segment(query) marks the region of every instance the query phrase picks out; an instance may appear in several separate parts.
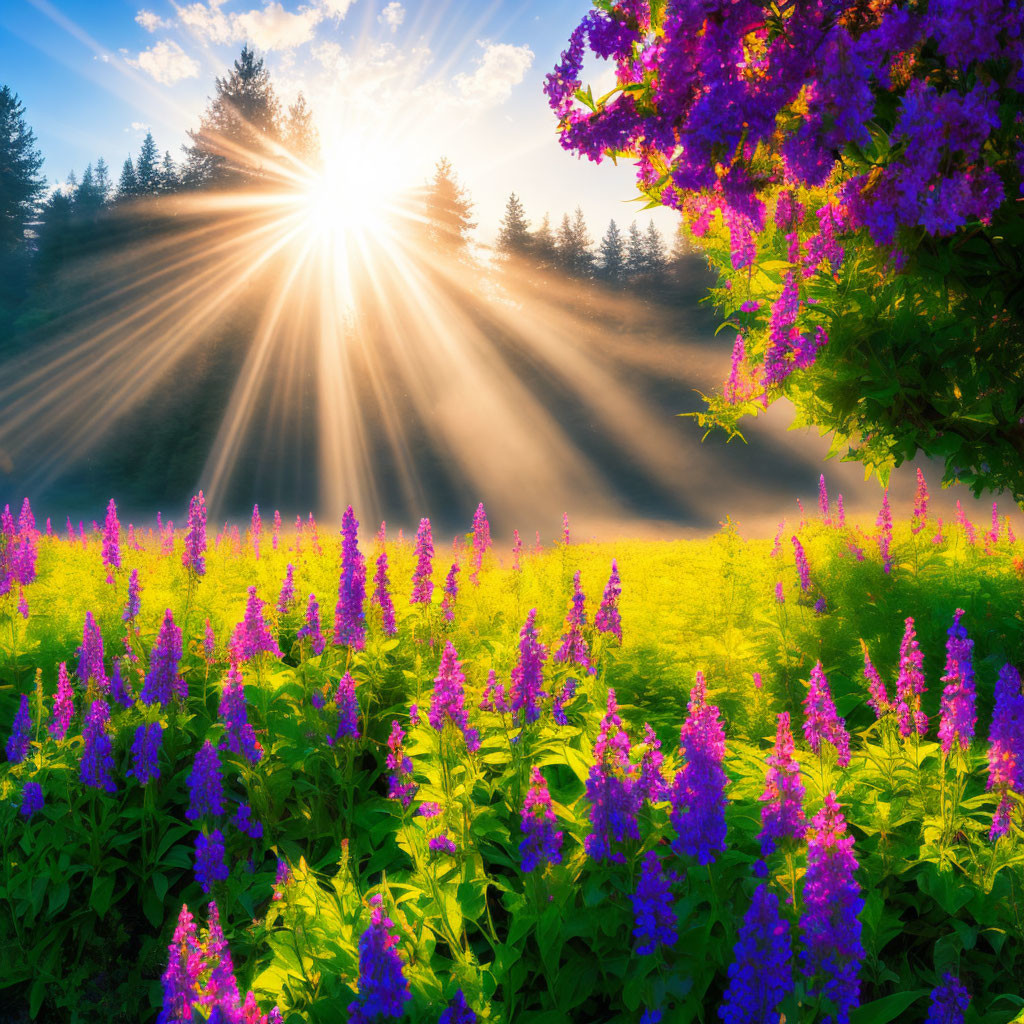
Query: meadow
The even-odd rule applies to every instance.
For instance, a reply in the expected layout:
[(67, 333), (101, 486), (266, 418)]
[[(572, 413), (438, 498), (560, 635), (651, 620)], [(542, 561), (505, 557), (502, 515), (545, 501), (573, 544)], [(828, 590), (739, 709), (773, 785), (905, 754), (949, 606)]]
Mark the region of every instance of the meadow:
[(816, 512), (786, 518), (774, 540), (745, 540), (732, 520), (705, 541), (591, 543), (574, 538), (568, 518), (547, 537), (492, 541), (481, 505), (471, 531), (435, 548), (425, 519), (415, 539), (345, 517), (342, 527), (259, 519), (206, 536), (205, 506), (195, 497), (186, 523), (124, 527), (112, 501), (104, 524), (36, 524), (30, 508), (5, 513), (0, 551), (0, 841), (0, 1005), (42, 1021), (510, 1022), (850, 1021), (854, 1024), (957, 1019), (995, 1024), (1024, 1019), (1024, 705), (1018, 669), (1024, 662), (1024, 547), (994, 509), (992, 526), (929, 519), (923, 490), (913, 514), (892, 522), (887, 501), (877, 523), (847, 521), (825, 493)]

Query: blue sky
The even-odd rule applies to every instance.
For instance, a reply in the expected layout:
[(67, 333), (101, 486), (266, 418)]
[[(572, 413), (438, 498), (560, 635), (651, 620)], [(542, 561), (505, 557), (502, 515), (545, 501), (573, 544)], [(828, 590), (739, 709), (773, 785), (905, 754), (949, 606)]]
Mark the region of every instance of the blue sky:
[[(102, 155), (116, 176), (125, 157), (136, 152), (148, 126), (160, 147), (179, 157), (187, 128), (194, 127), (219, 74), (224, 74), (246, 40), (264, 57), (283, 101), (290, 102), (300, 87), (311, 100), (323, 133), (340, 145), (385, 188), (423, 182), (439, 155), (448, 155), (473, 196), (482, 241), (492, 237), (509, 191), (518, 191), (534, 224), (548, 210), (555, 221), (579, 202), (596, 237), (613, 216), (622, 227), (635, 217), (642, 227), (651, 216), (668, 237), (677, 221), (670, 211), (643, 212), (636, 202), (631, 165), (591, 164), (561, 150), (541, 87), (575, 25), (589, 7), (584, 0), (497, 0), (489, 4), (465, 0), (445, 4), (426, 0), (219, 0), (112, 2), (105, 0), (14, 0), (0, 6), (0, 80), (19, 94), (46, 161), (43, 173), (54, 183)], [(608, 78), (609, 70), (595, 65), (593, 73)]]

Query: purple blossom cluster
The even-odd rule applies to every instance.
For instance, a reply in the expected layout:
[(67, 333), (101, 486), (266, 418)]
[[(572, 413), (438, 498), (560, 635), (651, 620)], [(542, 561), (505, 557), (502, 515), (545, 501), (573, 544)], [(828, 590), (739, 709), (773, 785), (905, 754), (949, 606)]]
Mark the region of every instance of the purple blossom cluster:
[(956, 976), (946, 972), (941, 984), (932, 991), (928, 1015), (924, 1024), (964, 1024), (964, 1014), (970, 1003), (969, 993)]
[(644, 748), (641, 755), (638, 788), (644, 799), (653, 804), (669, 799), (670, 787), (666, 782), (663, 773), (664, 756), (658, 736), (649, 723), (645, 723), (645, 729), (642, 743)]
[(335, 695), (334, 702), (339, 714), (339, 722), (335, 735), (327, 738), (328, 744), (332, 745), (346, 738), (358, 739), (360, 735), (359, 726), (359, 706), (355, 691), (354, 681), (350, 673), (346, 672), (339, 681)]
[(220, 745), (220, 750), (226, 750), (243, 755), (253, 765), (257, 764), (263, 755), (262, 747), (256, 738), (255, 731), (247, 716), (247, 706), (241, 669), (237, 663), (232, 663), (224, 682), (218, 708), (219, 716), (224, 725), (224, 737)]
[(547, 657), (547, 647), (539, 640), (536, 628), (537, 609), (532, 609), (528, 614), (520, 633), (519, 659), (512, 671), (510, 688), (511, 706), (516, 723), (530, 724), (540, 717), (539, 701), (548, 695), (543, 689), (543, 664)]
[(679, 880), (676, 872), (664, 870), (656, 850), (650, 849), (644, 856), (636, 891), (631, 897), (634, 915), (633, 935), (637, 942), (635, 950), (638, 955), (648, 955), (656, 953), (662, 946), (673, 946), (677, 940), (677, 916), (673, 907), (672, 886)]
[(203, 892), (208, 894), (216, 882), (227, 880), (229, 873), (225, 858), (224, 837), (221, 829), (214, 829), (207, 835), (201, 831), (197, 833), (194, 842), (194, 875)]
[(750, 907), (740, 928), (733, 959), (728, 970), (729, 983), (718, 1015), (725, 1024), (775, 1024), (779, 1020), (778, 1005), (792, 990), (792, 947), (788, 921), (780, 915), (778, 897), (762, 883), (756, 890)]
[(158, 635), (157, 642), (150, 655), (150, 663), (140, 695), (140, 700), (147, 704), (159, 703), (164, 708), (174, 695), (184, 701), (187, 696), (187, 685), (177, 672), (182, 654), (182, 631), (175, 623), (171, 609), (167, 609)]
[(804, 548), (797, 537), (794, 534), (791, 538), (794, 549), (795, 562), (799, 576), (802, 590), (806, 592), (810, 589), (810, 583), (809, 568)]
[(702, 672), (698, 670), (688, 705), (688, 716), (680, 731), (680, 749), (685, 761), (674, 780), (670, 798), (671, 802), (670, 821), (677, 834), (672, 847), (677, 854), (692, 856), (702, 865), (712, 863), (717, 853), (726, 850), (725, 793), (727, 778), (724, 770), (725, 738), (717, 707), (707, 703), (706, 683)]
[(453, 623), (455, 618), (454, 609), (458, 593), (457, 578), (460, 568), (457, 558), (451, 565), (446, 577), (443, 592), (444, 596), (441, 605), (442, 614), (445, 621)]
[(479, 730), (469, 727), (467, 711), (465, 705), (465, 678), (454, 646), (449, 640), (445, 647), (433, 688), (428, 720), (432, 728), (441, 732), (446, 722), (451, 722), (464, 736), (468, 750), (472, 752), (478, 749), (480, 744)]
[(822, 756), (822, 743), (827, 742), (836, 750), (838, 767), (846, 767), (850, 760), (849, 734), (845, 727), (845, 720), (838, 715), (828, 682), (819, 660), (811, 671), (809, 690), (804, 700), (805, 716), (803, 729), (806, 740), (816, 755)]
[(41, 784), (33, 779), (25, 783), (22, 794), (22, 802), (19, 808), (19, 813), (28, 820), (37, 812), (44, 808), (44, 797)]
[(780, 842), (802, 842), (807, 828), (803, 807), (804, 787), (801, 781), (799, 765), (794, 756), (794, 744), (788, 711), (778, 714), (776, 741), (773, 752), (765, 757), (769, 768), (766, 776), (765, 789), (759, 798), (762, 802), (760, 839), (762, 858), (766, 858), (774, 852)]
[(578, 666), (591, 674), (596, 674), (596, 668), (591, 664), (589, 647), (583, 633), (587, 619), (585, 608), (585, 596), (581, 587), (579, 570), (576, 570), (573, 580), (573, 593), (566, 619), (566, 631), (563, 635), (561, 646), (552, 659), (557, 663), (570, 663)]
[(472, 546), (473, 550), (472, 569), (470, 576), (471, 583), (475, 586), (479, 586), (479, 574), (482, 567), (484, 555), (491, 545), (491, 537), (489, 524), (483, 503), (479, 503), (475, 513), (473, 521), (473, 537)]
[(207, 549), (207, 514), (203, 492), (201, 491), (190, 500), (182, 559), (182, 563), (188, 571), (196, 576), (205, 575), (206, 570), (205, 557)]
[(121, 567), (120, 540), (120, 527), (114, 500), (110, 499), (107, 509), (104, 527), (101, 556), (103, 564), (108, 568), (107, 582), (113, 582), (113, 577), (109, 571)]
[(266, 653), (278, 658), (283, 655), (263, 615), (264, 602), (258, 597), (256, 585), (248, 587), (248, 596), (243, 620), (236, 625), (228, 645), (229, 651), (234, 659), (242, 662), (250, 660)]
[(393, 720), (389, 737), (387, 743), (389, 751), (386, 762), (387, 766), (390, 771), (388, 796), (401, 802), (404, 808), (408, 808), (412, 801), (419, 786), (412, 778), (413, 764), (411, 759), (404, 751), (405, 732), (401, 727), (397, 720)]
[(12, 723), (12, 730), (5, 747), (5, 753), (8, 761), (14, 764), (20, 764), (27, 756), (30, 748), (32, 723), (28, 695), (21, 694), (18, 707)]
[(82, 645), (77, 649), (78, 661), (76, 674), (83, 684), (87, 685), (91, 679), (95, 682), (98, 689), (104, 693), (109, 692), (109, 683), (104, 664), (104, 646), (101, 632), (91, 611), (87, 611), (85, 616)]
[(190, 821), (194, 821), (206, 815), (218, 816), (224, 813), (224, 793), (220, 761), (216, 748), (210, 740), (206, 740), (195, 755), (192, 768), (187, 778), (189, 793), (189, 805), (184, 816)]
[(58, 681), (57, 690), (54, 698), (52, 716), (48, 729), (52, 738), (59, 742), (65, 739), (75, 712), (73, 689), (71, 685), (65, 662), (61, 662), (58, 671)]
[(948, 633), (946, 666), (941, 681), (946, 683), (941, 700), (941, 712), (938, 735), (944, 755), (948, 756), (955, 744), (963, 752), (968, 749), (973, 739), (977, 719), (975, 684), (972, 660), (973, 644), (960, 620), (964, 613), (963, 609), (957, 609)]
[(416, 538), (415, 552), (416, 564), (413, 576), (413, 585), (410, 603), (430, 604), (433, 591), (433, 583), (431, 578), (434, 549), (432, 539), (430, 519), (422, 518), (420, 522)]
[(535, 765), (531, 770), (531, 786), (527, 793), (521, 815), (521, 827), (524, 837), (519, 846), (522, 872), (528, 873), (538, 868), (542, 869), (548, 864), (560, 864), (562, 859), (561, 850), (563, 833), (554, 829), (557, 822), (546, 780)]
[(869, 697), (868, 702), (875, 712), (876, 718), (880, 719), (885, 715), (895, 711), (895, 707), (889, 700), (887, 689), (876, 668), (872, 663), (866, 643), (861, 639), (862, 650), (864, 659), (864, 673), (869, 689)]
[(568, 719), (565, 712), (565, 706), (574, 696), (579, 682), (574, 677), (568, 677), (565, 681), (561, 690), (552, 700), (552, 717), (556, 724), (563, 726), (568, 725)]
[(589, 771), (585, 788), (590, 807), (591, 832), (584, 839), (586, 853), (596, 861), (609, 860), (624, 864), (625, 858), (621, 852), (613, 848), (614, 843), (640, 838), (637, 817), (644, 796), (639, 789), (637, 767), (630, 761), (630, 740), (618, 713), (614, 690), (609, 688), (606, 710), (594, 748), (594, 762)]
[(438, 1024), (477, 1024), (478, 1016), (468, 1005), (461, 989), (460, 988), (438, 1018)]
[(927, 486), (922, 472), (919, 467), (917, 471), (917, 482), (911, 526), (911, 530), (915, 535), (925, 528), (927, 521), (927, 512), (929, 497)]
[(293, 564), (289, 563), (286, 569), (286, 574), (282, 584), (276, 608), (279, 614), (284, 615), (288, 613), (295, 601), (294, 572)]
[(365, 645), (365, 615), (364, 610), (366, 571), (365, 560), (358, 547), (358, 521), (355, 517), (352, 507), (348, 506), (342, 518), (342, 568), (339, 584), (338, 602), (336, 606), (333, 641), (335, 646), (347, 646), (355, 650), (362, 650)]
[(511, 711), (511, 701), (504, 684), (498, 681), (495, 670), (491, 669), (488, 674), (487, 682), (485, 686), (484, 693), (479, 705), (480, 709), (504, 715)]
[(349, 1024), (371, 1024), (383, 1017), (400, 1018), (404, 1012), (404, 1005), (411, 997), (409, 984), (404, 975), (404, 966), (396, 947), (400, 938), (390, 933), (395, 923), (383, 912), (383, 898), (379, 893), (370, 897), (371, 921), (359, 940), (359, 973), (357, 997), (347, 1007)]
[(322, 654), (326, 645), (326, 640), (321, 631), (319, 607), (315, 594), (311, 593), (308, 601), (306, 615), (303, 625), (298, 631), (297, 640), (309, 639), (311, 650), (314, 655)]
[(853, 838), (846, 833), (846, 823), (834, 793), (828, 793), (823, 807), (812, 822), (807, 852), (807, 866), (803, 889), (804, 909), (801, 924), (804, 942), (803, 973), (809, 984), (808, 995), (813, 998), (821, 994), (832, 1001), (837, 1011), (837, 1024), (848, 1024), (850, 1010), (859, 1005), (859, 968), (865, 954), (860, 941), (861, 925), (858, 916), (864, 904), (855, 875), (858, 863), (853, 853)]
[(375, 587), (372, 600), (381, 610), (382, 630), (385, 636), (395, 636), (397, 632), (394, 604), (390, 592), (388, 573), (388, 561), (386, 551), (382, 549), (377, 559), (374, 580)]
[(136, 728), (130, 750), (131, 765), (126, 774), (134, 776), (141, 785), (145, 785), (151, 780), (159, 778), (159, 754), (162, 738), (162, 728), (159, 722), (140, 725)]
[(1005, 664), (998, 674), (994, 697), (995, 701), (989, 738), (987, 790), (996, 790), (1001, 795), (989, 837), (994, 840), (1008, 831), (1011, 806), (1010, 793), (1015, 792), (1024, 796), (1024, 695), (1021, 691), (1021, 675), (1013, 665)]
[(138, 569), (133, 569), (129, 579), (127, 599), (125, 608), (122, 615), (122, 620), (126, 622), (133, 622), (138, 616), (141, 609), (139, 576), (138, 578)]
[(253, 508), (250, 531), (251, 535), (254, 557), (258, 561), (260, 557), (260, 542), (262, 534), (262, 521), (258, 505), (256, 503)]
[(882, 505), (876, 521), (877, 533), (876, 540), (883, 563), (883, 568), (886, 573), (891, 572), (892, 562), (890, 553), (892, 541), (893, 529), (891, 510), (888, 498), (888, 488), (883, 493)]
[(914, 733), (923, 737), (927, 732), (928, 718), (921, 708), (921, 697), (926, 691), (925, 679), (922, 671), (923, 655), (916, 638), (914, 619), (909, 616), (905, 621), (905, 631), (900, 650), (900, 668), (896, 686), (896, 711), (899, 717), (900, 734), (905, 738)]
[(85, 785), (104, 790), (109, 793), (117, 792), (113, 777), (114, 766), (112, 741), (107, 728), (110, 715), (109, 707), (103, 699), (99, 698), (92, 702), (85, 716), (83, 731), (84, 743), (80, 767), (79, 778)]

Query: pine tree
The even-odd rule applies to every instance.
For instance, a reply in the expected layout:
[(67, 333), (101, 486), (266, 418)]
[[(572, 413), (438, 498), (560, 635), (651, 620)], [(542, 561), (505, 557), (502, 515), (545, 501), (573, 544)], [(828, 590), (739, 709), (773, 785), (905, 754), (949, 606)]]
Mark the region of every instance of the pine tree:
[(159, 183), (159, 190), (163, 193), (167, 193), (175, 191), (179, 184), (177, 168), (169, 151), (165, 151), (164, 157), (160, 168)]
[(620, 232), (613, 218), (610, 223), (600, 245), (598, 260), (598, 277), (610, 283), (616, 284), (622, 281), (624, 270), (624, 247)]
[(427, 187), (425, 202), (426, 234), (428, 243), (437, 250), (459, 256), (465, 255), (468, 251), (469, 233), (477, 224), (469, 219), (473, 204), (466, 191), (461, 185), (447, 158), (443, 158), (437, 163), (434, 177)]
[(17, 96), (5, 85), (0, 90), (0, 255), (23, 244), (27, 224), (34, 219), (38, 201), (45, 187), (44, 179), (39, 174), (44, 159), (35, 147), (35, 135), (24, 119), (24, 108)]
[(74, 212), (77, 217), (87, 217), (95, 215), (104, 205), (104, 196), (91, 163), (85, 169), (74, 193)]
[(592, 244), (581, 207), (577, 206), (572, 221), (566, 213), (558, 230), (557, 243), (558, 263), (565, 272), (574, 276), (587, 277), (593, 273), (594, 255), (591, 248)]
[(542, 269), (546, 269), (556, 266), (558, 262), (556, 241), (551, 228), (549, 214), (545, 212), (541, 224), (532, 235), (532, 246), (537, 266)]
[(630, 226), (627, 237), (624, 271), (626, 278), (632, 280), (644, 276), (647, 272), (647, 252), (642, 235), (635, 221)]
[(93, 174), (95, 191), (101, 206), (105, 206), (109, 202), (113, 188), (109, 173), (109, 168), (101, 156), (97, 161)]
[(135, 167), (139, 195), (152, 195), (158, 193), (160, 184), (159, 155), (151, 132), (147, 131)]
[(138, 183), (133, 162), (130, 155), (124, 162), (117, 187), (116, 198), (119, 201), (130, 199), (138, 195), (139, 191), (138, 187)]
[(646, 272), (653, 278), (658, 279), (662, 278), (666, 271), (668, 266), (665, 244), (660, 232), (651, 220), (643, 238), (643, 247), (646, 264)]
[(190, 186), (234, 186), (257, 183), (265, 179), (264, 165), (280, 136), (280, 106), (263, 61), (245, 44), (228, 77), (215, 79), (216, 95), (210, 101), (197, 129), (188, 131), (192, 144), (185, 147), (187, 158), (183, 180)]
[(506, 259), (523, 257), (530, 251), (532, 241), (524, 209), (518, 196), (513, 192), (508, 199), (495, 248), (498, 253)]
[(307, 102), (303, 93), (299, 92), (295, 102), (288, 109), (288, 113), (283, 126), (282, 141), (288, 152), (308, 166), (315, 167), (320, 161), (320, 145), (319, 134), (313, 118), (313, 113)]

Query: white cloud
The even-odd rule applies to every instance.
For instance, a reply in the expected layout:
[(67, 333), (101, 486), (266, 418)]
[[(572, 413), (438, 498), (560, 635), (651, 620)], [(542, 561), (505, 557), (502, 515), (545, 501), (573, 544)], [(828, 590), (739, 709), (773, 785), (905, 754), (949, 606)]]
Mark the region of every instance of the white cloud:
[(340, 20), (344, 18), (355, 0), (320, 0), (320, 6), (327, 16), (331, 16)]
[(158, 82), (170, 86), (181, 79), (198, 76), (200, 66), (196, 61), (185, 53), (176, 42), (161, 41), (146, 50), (141, 51), (135, 59), (128, 58), (127, 63), (147, 73)]
[(160, 29), (165, 29), (170, 28), (173, 23), (160, 17), (153, 12), (145, 9), (138, 11), (135, 17), (135, 21), (147, 31), (152, 33)]
[(223, 0), (212, 0), (209, 4), (199, 2), (186, 5), (178, 8), (178, 15), (182, 25), (194, 32), (203, 39), (212, 43), (228, 43), (234, 41), (235, 33), (231, 18), (220, 10)]
[(302, 8), (297, 12), (288, 12), (277, 0), (273, 0), (261, 10), (254, 10), (233, 16), (236, 39), (243, 36), (258, 48), (265, 50), (279, 49), (286, 50), (300, 45), (312, 39), (316, 27), (323, 17), (323, 10), (313, 7)]
[(130, 128), (132, 132), (140, 132), (148, 131), (150, 126), (146, 123), (137, 121), (132, 121)]
[(402, 4), (395, 0), (391, 0), (378, 16), (378, 20), (382, 25), (386, 25), (393, 33), (403, 23), (405, 15), (405, 9)]
[(470, 76), (463, 73), (455, 76), (452, 82), (461, 97), (471, 103), (486, 106), (499, 104), (509, 97), (514, 86), (520, 83), (533, 62), (534, 54), (528, 45), (516, 46), (509, 44), (492, 44), (480, 42), (485, 48), (475, 71)]

